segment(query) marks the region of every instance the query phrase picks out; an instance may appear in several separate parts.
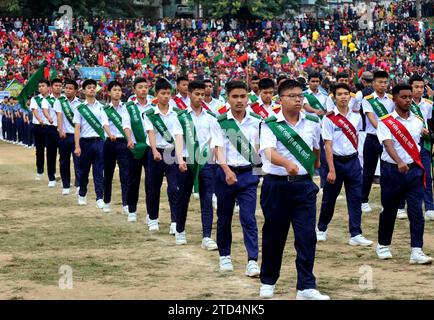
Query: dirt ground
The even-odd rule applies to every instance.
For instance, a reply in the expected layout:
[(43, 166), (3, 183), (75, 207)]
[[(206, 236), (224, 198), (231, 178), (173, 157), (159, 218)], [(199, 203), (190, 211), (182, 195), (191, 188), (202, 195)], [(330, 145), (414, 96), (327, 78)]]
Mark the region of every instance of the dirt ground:
[[(235, 271), (230, 274), (220, 274), (218, 267), (218, 251), (208, 252), (200, 249), (201, 227), (198, 200), (192, 199), (186, 228), (188, 245), (176, 247), (174, 237), (169, 235), (169, 215), (166, 193), (162, 191), (160, 222), (160, 232), (151, 234), (145, 226), (144, 189), (140, 194), (138, 223), (132, 225), (121, 212), (119, 180), (116, 175), (112, 204), (113, 214), (106, 214), (95, 208), (92, 179), (88, 196), (88, 206), (79, 209), (75, 195), (62, 196), (60, 183), (53, 189), (47, 188), (46, 175), (43, 181), (35, 181), (35, 151), (0, 142), (0, 299), (242, 299), (258, 299), (259, 279), (250, 279), (244, 275), (246, 258), (238, 216), (233, 219), (233, 238), (232, 255)], [(434, 266), (413, 266), (409, 264), (409, 221), (397, 221), (392, 246), (393, 260), (381, 261), (377, 259), (374, 248), (355, 248), (348, 245), (348, 220), (344, 194), (341, 194), (333, 221), (329, 228), (328, 242), (318, 244), (314, 271), (316, 276), (319, 290), (335, 299), (434, 299)], [(280, 279), (277, 284), (275, 299), (294, 299), (296, 279), (292, 230), (286, 248)], [(379, 187), (374, 185), (371, 202), (375, 212), (363, 216), (363, 229), (366, 237), (376, 242), (379, 210), (380, 212)], [(434, 256), (434, 222), (427, 222), (425, 229), (425, 252)], [(60, 289), (63, 275), (58, 272), (62, 265), (72, 269), (72, 289)], [(262, 212), (259, 206), (256, 213), (259, 231), (263, 224)], [(215, 240), (215, 217), (213, 235)]]

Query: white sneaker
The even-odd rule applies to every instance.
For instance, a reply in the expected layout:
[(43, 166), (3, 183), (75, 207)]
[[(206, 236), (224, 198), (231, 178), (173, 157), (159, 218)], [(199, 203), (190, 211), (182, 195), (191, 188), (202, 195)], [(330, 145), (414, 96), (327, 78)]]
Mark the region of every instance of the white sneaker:
[(79, 195), (79, 193), (80, 187), (75, 187), (75, 194), (78, 195)]
[(397, 219), (404, 220), (402, 219), (407, 219), (408, 217), (407, 213), (405, 209), (398, 209), (397, 214)]
[(245, 271), (246, 276), (253, 277), (258, 277), (260, 274), (260, 269), (256, 261), (252, 260), (250, 260), (247, 265), (246, 268), (246, 273)]
[(423, 252), (421, 248), (412, 248), (411, 253), (410, 260), (410, 264), (419, 264), (423, 265), (432, 264), (434, 259), (428, 256)]
[(84, 197), (78, 196), (78, 197), (78, 205), (81, 206), (87, 205), (87, 200), (85, 195)]
[(56, 182), (54, 179), (53, 181), (49, 181), (48, 186), (50, 188), (54, 188), (56, 186)]
[(137, 222), (137, 216), (136, 212), (132, 212), (134, 213), (130, 213), (129, 212), (127, 221), (130, 222)]
[(108, 213), (111, 212), (111, 208), (109, 203), (105, 203), (107, 204), (104, 204), (103, 209), (102, 209), (104, 213)]
[(372, 212), (372, 209), (369, 203), (362, 203), (361, 208), (361, 209), (363, 213), (367, 213)]
[(103, 200), (102, 199), (98, 199), (96, 202), (96, 207), (100, 209), (103, 209), (105, 204)]
[(63, 188), (62, 193), (62, 195), (69, 195), (70, 193), (70, 188)]
[(392, 255), (389, 246), (383, 246), (379, 244), (377, 244), (377, 247), (376, 252), (379, 259), (383, 260), (392, 259)]
[(233, 271), (233, 265), (230, 256), (221, 256), (220, 259), (220, 271), (222, 272)]
[(434, 210), (429, 210), (425, 212), (425, 220), (428, 221), (434, 221)]
[(159, 231), (159, 223), (158, 219), (154, 219), (156, 220), (149, 219), (148, 222), (148, 227), (149, 231), (153, 232), (154, 231)]
[(37, 181), (41, 181), (43, 177), (43, 174), (41, 174), (37, 173), (35, 177), (36, 182)]
[(217, 210), (217, 196), (214, 194), (213, 193), (212, 200), (212, 204), (214, 209)]
[(349, 245), (354, 246), (369, 246), (373, 244), (373, 241), (367, 239), (361, 234), (358, 235), (354, 237), (351, 237), (349, 241)]
[(212, 239), (208, 237), (204, 238), (203, 238), (201, 246), (202, 249), (210, 251), (217, 250), (218, 248), (218, 247), (215, 241)]
[(186, 245), (187, 243), (186, 235), (185, 231), (184, 231), (180, 233), (176, 232), (175, 235), (175, 239), (176, 245)]
[(123, 214), (128, 215), (129, 213), (129, 209), (128, 204), (127, 206), (123, 206), (122, 210)]
[(307, 289), (303, 290), (299, 290), (297, 291), (296, 300), (330, 300), (330, 297), (326, 295), (322, 295), (318, 290), (314, 289)]
[(325, 242), (327, 239), (327, 230), (325, 231), (321, 231), (317, 230), (316, 233), (317, 241), (320, 242)]
[(172, 222), (170, 225), (169, 234), (171, 235), (175, 235), (176, 233), (176, 222)]
[(274, 293), (275, 285), (273, 285), (261, 284), (259, 296), (264, 299), (269, 299), (273, 297), (274, 295)]

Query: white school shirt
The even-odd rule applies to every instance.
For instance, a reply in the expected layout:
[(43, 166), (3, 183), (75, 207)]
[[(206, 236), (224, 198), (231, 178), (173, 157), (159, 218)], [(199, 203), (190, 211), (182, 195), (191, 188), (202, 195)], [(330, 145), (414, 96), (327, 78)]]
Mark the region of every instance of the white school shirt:
[[(141, 105), (138, 100), (130, 100), (134, 102), (137, 107), (139, 111), (142, 122), (143, 129), (145, 130), (145, 134), (146, 136), (145, 123), (145, 118), (146, 118), (145, 114), (149, 109), (153, 107), (153, 106), (148, 99), (148, 103), (144, 105)], [(132, 132), (131, 122), (131, 118), (128, 111), (126, 107), (124, 107), (124, 112), (121, 114), (122, 118), (123, 129), (130, 129), (131, 131), (131, 136), (133, 143), (137, 143), (135, 138), (133, 130)]]
[(427, 125), (427, 120), (431, 119), (432, 117), (433, 102), (427, 99), (423, 98), (420, 99), (422, 100), (418, 103), (417, 103), (413, 100), (415, 104), (419, 106), (420, 109), (424, 119), (425, 124)]
[[(70, 134), (74, 134), (75, 130), (75, 128), (71, 125), (69, 121), (66, 117), (61, 106), (59, 99), (57, 99), (54, 104), (54, 109), (57, 113), (61, 113), (62, 115), (62, 127), (65, 133)], [(76, 96), (71, 102), (68, 98), (67, 100), (74, 115), (74, 117), (77, 112), (77, 108), (81, 103), (81, 102)]]
[(47, 109), (53, 121), (53, 125), (48, 122), (46, 123), (49, 125), (58, 127), (57, 126), (57, 114), (55, 108), (54, 109), (55, 103), (59, 100), (52, 94), (50, 94), (49, 97), (54, 99), (53, 105), (51, 105), (49, 101), (46, 98), (47, 103), (42, 105), (42, 109)]
[[(219, 147), (224, 148), (226, 156), (226, 161), (229, 166), (238, 167), (247, 166), (252, 164), (244, 158), (237, 150), (226, 136), (224, 131), (216, 121), (217, 125), (211, 128), (212, 132), (212, 147)], [(257, 145), (259, 145), (259, 125), (261, 120), (251, 115), (250, 113), (246, 112), (246, 115), (242, 121), (240, 122), (234, 118), (231, 109), (227, 113), (227, 119), (233, 119), (236, 123), (240, 129), (243, 134), (250, 143), (252, 147), (256, 148)]]
[[(380, 142), (384, 144), (385, 140), (393, 140), (393, 146), (401, 160), (408, 164), (414, 163), (414, 161), (392, 134), (391, 132), (385, 124), (381, 122), (379, 122), (377, 133), (378, 138)], [(403, 124), (405, 128), (409, 131), (419, 151), (420, 148), (419, 142), (421, 137), (421, 133), (423, 129), (423, 123), (420, 119), (416, 117), (410, 111), (410, 115), (408, 119), (402, 119), (395, 110), (391, 114), (392, 117)], [(389, 163), (396, 164), (396, 163), (390, 156), (386, 150), (386, 148), (383, 148), (381, 159)]]
[[(117, 138), (124, 138), (123, 133), (119, 131), (115, 125), (113, 123), (108, 117), (107, 113), (103, 110), (102, 115), (101, 113), (102, 122), (102, 126), (104, 126), (108, 125), (111, 133), (113, 135)], [(116, 110), (122, 118), (122, 116), (126, 111), (126, 110), (123, 103), (121, 101), (118, 106), (118, 107), (115, 108)], [(112, 102), (111, 104), (110, 102), (109, 106), (113, 106)], [(104, 134), (107, 136), (107, 133)]]
[[(333, 154), (339, 156), (348, 156), (353, 154), (357, 152), (350, 140), (347, 137), (342, 130), (342, 129), (337, 126), (326, 116), (322, 124), (322, 136), (323, 140), (332, 141), (333, 145)], [(358, 133), (362, 128), (362, 119), (360, 113), (353, 112), (350, 108), (347, 115), (343, 115), (354, 127), (358, 137)], [(333, 111), (335, 115), (339, 115), (339, 111), (336, 107)]]
[[(77, 111), (74, 115), (74, 123), (76, 124), (80, 124), (81, 128), (80, 134), (80, 138), (93, 138), (100, 137), (96, 131), (92, 128), (80, 113), (78, 110)], [(86, 99), (83, 103), (87, 105), (90, 110), (101, 124), (102, 126), (102, 120), (103, 106), (99, 101), (95, 100), (95, 103), (91, 106), (87, 100)]]
[[(287, 148), (280, 142), (265, 122), (261, 125), (260, 148), (260, 153), (263, 163), (262, 171), (263, 170), (265, 174), (270, 174), (284, 176), (289, 175), (284, 167), (274, 165), (265, 155), (265, 149), (274, 148), (280, 155), (296, 164), (299, 168), (298, 175), (305, 175), (309, 173), (306, 170)], [(319, 150), (319, 145), (321, 130), (320, 123), (307, 119), (305, 112), (300, 112), (299, 120), (294, 126), (287, 122), (282, 112), (279, 112), (275, 117), (277, 118), (277, 122), (285, 122), (291, 128), (298, 133), (298, 134), (305, 142), (311, 150), (315, 149)]]
[[(326, 94), (320, 90), (319, 89), (317, 93), (314, 93), (310, 88), (303, 92), (303, 95), (304, 93), (311, 94), (316, 97), (326, 111), (327, 113), (327, 110), (333, 110), (335, 106), (331, 98)], [(308, 104), (309, 104), (309, 102), (306, 97), (304, 97), (303, 104), (303, 105)], [(316, 113), (305, 112), (312, 115), (317, 116)]]
[[(42, 120), (45, 125), (49, 124), (49, 123), (42, 111), (42, 109), (45, 105), (47, 109), (48, 107), (48, 101), (41, 95), (43, 94), (39, 94), (38, 97), (42, 98), (41, 102), (41, 106), (40, 108), (35, 99), (35, 97), (32, 97), (30, 103), (30, 109), (33, 110), (37, 110), (37, 112), (39, 116)], [(38, 120), (37, 120), (35, 116), (33, 116), (32, 123), (36, 125), (38, 125), (40, 124)]]
[[(180, 98), (185, 104), (187, 107), (191, 105), (190, 104), (191, 102), (189, 96), (188, 98), (188, 94), (185, 98), (179, 93), (175, 95), (177, 96), (176, 97)], [(179, 108), (174, 99), (170, 99), (169, 102), (169, 106), (171, 106), (173, 108)]]
[[(177, 113), (173, 109), (173, 107), (169, 105), (168, 113), (164, 115), (160, 110), (158, 106), (152, 107), (155, 115), (159, 115), (166, 126), (172, 137), (174, 141), (171, 143), (167, 142), (159, 132), (153, 125), (146, 115), (144, 121), (145, 125), (145, 130), (148, 131), (153, 130), (155, 135), (156, 141), (156, 147), (160, 149), (173, 149), (175, 146), (176, 135), (183, 135), (183, 131), (180, 123), (177, 117)], [(149, 136), (147, 134), (147, 144), (150, 145)]]
[(220, 107), (225, 104), (221, 101), (212, 97), (212, 99), (210, 103), (203, 101), (206, 106), (214, 113), (217, 114), (218, 112), (219, 107)]
[[(392, 113), (394, 111), (395, 107), (394, 103), (390, 95), (386, 94), (385, 94), (383, 98), (379, 98), (378, 94), (375, 92), (367, 96), (368, 97), (372, 95), (375, 99), (379, 100), (384, 106), (388, 112), (388, 113)], [(379, 118), (377, 116), (373, 110), (372, 106), (371, 105), (366, 98), (365, 96), (362, 101), (362, 105), (363, 111), (366, 115), (369, 112), (373, 113), (378, 122), (380, 122)], [(366, 122), (366, 133), (368, 134), (372, 134), (376, 135), (377, 134), (377, 130), (375, 129), (367, 117)]]
[[(269, 116), (275, 115), (276, 114), (273, 108), (280, 107), (280, 104), (279, 104), (275, 101), (272, 100), (270, 106), (267, 107), (263, 102), (261, 98), (259, 97), (258, 101), (257, 101), (259, 105), (263, 107), (267, 112)], [(254, 112), (252, 108), (250, 107), (255, 103), (253, 103), (248, 106), (249, 111)]]

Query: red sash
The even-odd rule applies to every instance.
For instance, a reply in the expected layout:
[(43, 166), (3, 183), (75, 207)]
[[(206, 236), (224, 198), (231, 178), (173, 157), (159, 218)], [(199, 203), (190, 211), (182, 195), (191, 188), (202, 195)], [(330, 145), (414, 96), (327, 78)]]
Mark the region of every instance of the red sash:
[(202, 107), (206, 110), (212, 112), (204, 101), (200, 102), (202, 103)]
[(179, 109), (184, 110), (186, 110), (188, 108), (186, 104), (183, 102), (181, 98), (177, 97), (175, 97), (174, 100), (177, 105)]
[(426, 173), (423, 165), (421, 161), (420, 151), (418, 149), (418, 144), (415, 142), (410, 133), (405, 127), (405, 126), (390, 115), (383, 119), (382, 118), (383, 123), (388, 127), (392, 134), (398, 141), (414, 161), (418, 165), (423, 169), (424, 173), (423, 177), (424, 183), (424, 187), (426, 187)]
[[(251, 109), (257, 114), (259, 115), (264, 119), (268, 118), (269, 116), (269, 114), (265, 108), (257, 102), (255, 102), (255, 103), (251, 105)], [(277, 108), (272, 110), (277, 114), (278, 112), (279, 114), (280, 109), (281, 108), (275, 107)]]
[(350, 141), (355, 149), (358, 150), (358, 140), (357, 131), (349, 120), (341, 114), (335, 115), (335, 113), (333, 113), (327, 116), (334, 124), (340, 128), (345, 135)]

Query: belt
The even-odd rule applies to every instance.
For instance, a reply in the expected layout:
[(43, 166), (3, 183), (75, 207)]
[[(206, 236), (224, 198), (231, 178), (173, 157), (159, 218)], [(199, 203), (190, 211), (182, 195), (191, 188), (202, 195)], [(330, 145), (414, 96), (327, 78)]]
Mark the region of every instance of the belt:
[(269, 174), (267, 174), (264, 179), (270, 180), (273, 181), (284, 181), (293, 182), (300, 181), (311, 180), (311, 176), (308, 174), (304, 175), (288, 176), (284, 176)]
[(87, 138), (80, 138), (80, 140), (82, 140), (90, 142), (102, 141), (103, 140), (99, 137), (91, 137)]
[(230, 170), (237, 174), (243, 173), (247, 172), (252, 171), (253, 167), (252, 165), (247, 165), (249, 166), (243, 166), (237, 167), (229, 166)]
[(116, 141), (113, 141), (109, 139), (105, 140), (108, 142), (115, 143), (121, 143), (126, 142), (128, 141), (124, 138), (116, 138)]
[[(385, 166), (387, 166), (393, 168), (398, 169), (398, 165), (397, 164), (393, 164), (386, 161), (381, 160), (381, 164)], [(419, 165), (418, 165), (414, 162), (410, 164), (407, 164), (407, 165), (410, 169), (413, 168), (420, 168)]]
[(74, 133), (66, 133), (66, 136), (74, 136)]
[(345, 156), (333, 155), (333, 159), (336, 160), (343, 162), (347, 162), (354, 159), (358, 157), (358, 152), (355, 153), (351, 155)]

